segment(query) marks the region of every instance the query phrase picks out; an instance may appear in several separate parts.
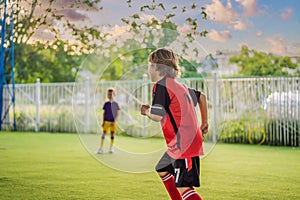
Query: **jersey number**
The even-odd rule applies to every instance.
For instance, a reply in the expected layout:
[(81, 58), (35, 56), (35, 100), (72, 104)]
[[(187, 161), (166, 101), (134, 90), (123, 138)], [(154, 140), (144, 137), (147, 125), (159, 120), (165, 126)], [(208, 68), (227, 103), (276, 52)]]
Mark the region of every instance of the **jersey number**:
[(175, 173), (175, 183), (178, 183), (178, 181), (180, 173), (180, 168), (176, 168), (174, 169)]

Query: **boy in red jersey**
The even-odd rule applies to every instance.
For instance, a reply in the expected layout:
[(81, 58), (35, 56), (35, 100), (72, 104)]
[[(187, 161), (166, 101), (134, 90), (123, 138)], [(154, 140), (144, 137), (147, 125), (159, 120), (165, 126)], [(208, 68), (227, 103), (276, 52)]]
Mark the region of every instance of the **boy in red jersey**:
[[(180, 75), (180, 69), (178, 65), (178, 59), (176, 55), (172, 50), (161, 48), (151, 53), (148, 58), (148, 72), (152, 81), (155, 83), (153, 87), (152, 101), (152, 105), (142, 105), (141, 110), (141, 114), (147, 116), (154, 121), (161, 122), (162, 130), (168, 147), (166, 152), (162, 157), (156, 166), (156, 170), (163, 182), (172, 200), (198, 200), (202, 197), (195, 191), (193, 187), (200, 187), (199, 175), (200, 171), (200, 162), (199, 157), (202, 153), (202, 134), (206, 134), (208, 130), (207, 117), (207, 107), (205, 95), (198, 91), (188, 88), (174, 79)], [(197, 123), (197, 117), (194, 106), (199, 103), (202, 121), (200, 128)]]

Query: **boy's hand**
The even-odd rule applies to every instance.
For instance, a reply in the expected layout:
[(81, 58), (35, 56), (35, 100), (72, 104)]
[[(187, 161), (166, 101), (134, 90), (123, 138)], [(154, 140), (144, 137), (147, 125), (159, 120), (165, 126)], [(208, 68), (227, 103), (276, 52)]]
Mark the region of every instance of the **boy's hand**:
[(208, 131), (208, 123), (206, 122), (204, 123), (202, 123), (200, 127), (202, 131), (202, 134), (206, 134)]
[(144, 115), (148, 115), (150, 112), (150, 105), (149, 104), (145, 104), (141, 106), (141, 114)]

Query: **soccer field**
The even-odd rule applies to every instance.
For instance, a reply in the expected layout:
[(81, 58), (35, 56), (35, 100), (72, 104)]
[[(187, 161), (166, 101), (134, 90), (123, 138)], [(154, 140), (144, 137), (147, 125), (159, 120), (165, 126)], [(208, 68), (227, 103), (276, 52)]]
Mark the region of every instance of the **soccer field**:
[[(57, 199), (112, 200), (165, 200), (169, 199), (161, 181), (155, 172), (141, 173), (126, 173), (112, 169), (102, 164), (87, 152), (77, 134), (22, 133), (13, 133), (0, 132), (0, 199), (8, 200), (12, 199), (33, 200)], [(197, 189), (205, 200), (234, 199), (300, 199), (300, 148), (247, 145), (217, 144), (211, 153), (202, 160), (202, 187)], [(133, 146), (139, 139), (131, 138), (127, 144)], [(118, 135), (116, 139), (116, 144), (122, 137)]]

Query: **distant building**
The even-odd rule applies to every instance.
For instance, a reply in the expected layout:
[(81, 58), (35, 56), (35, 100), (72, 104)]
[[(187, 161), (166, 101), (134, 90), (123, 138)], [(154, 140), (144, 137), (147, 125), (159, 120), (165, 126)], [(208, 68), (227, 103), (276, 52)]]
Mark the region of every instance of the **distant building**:
[(239, 51), (220, 50), (217, 50), (215, 56), (213, 56), (217, 59), (218, 67), (218, 74), (222, 76), (222, 75), (226, 76), (230, 76), (235, 74), (239, 71), (239, 67), (235, 64), (229, 64), (229, 60), (232, 56), (239, 55)]
[[(229, 59), (233, 56), (239, 55), (240, 52), (238, 51), (221, 50), (217, 50), (214, 56), (217, 60), (218, 66), (218, 74), (221, 76), (231, 76), (238, 73), (239, 69), (239, 67), (235, 64), (229, 64)], [(290, 74), (293, 74), (298, 71), (299, 73), (300, 71), (300, 56), (289, 56), (293, 62), (298, 64), (298, 68), (296, 69), (290, 69), (286, 68), (285, 70)]]

